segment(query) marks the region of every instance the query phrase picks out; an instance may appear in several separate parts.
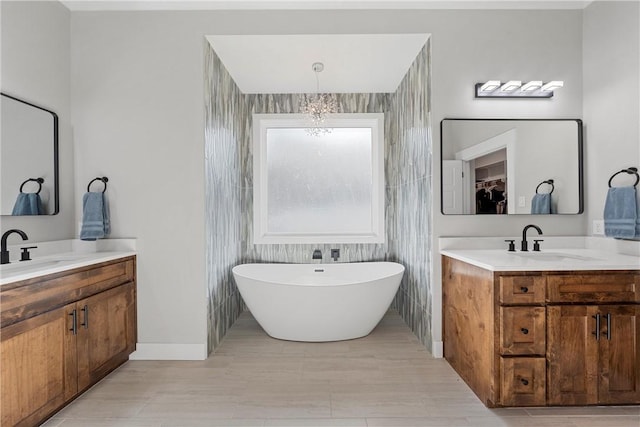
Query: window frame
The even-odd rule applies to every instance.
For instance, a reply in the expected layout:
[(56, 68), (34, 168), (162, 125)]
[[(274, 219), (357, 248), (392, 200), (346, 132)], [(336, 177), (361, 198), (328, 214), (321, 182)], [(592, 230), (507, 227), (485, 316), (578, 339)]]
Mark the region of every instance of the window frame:
[(303, 129), (308, 127), (306, 116), (302, 114), (254, 114), (253, 115), (253, 244), (296, 244), (329, 243), (370, 243), (377, 244), (386, 242), (385, 223), (385, 207), (384, 132), (384, 113), (350, 113), (329, 115), (325, 123), (326, 128), (370, 128), (372, 137), (371, 144), (371, 165), (372, 169), (371, 196), (371, 231), (366, 233), (328, 233), (273, 232), (268, 230), (268, 212), (267, 151), (267, 130), (275, 128), (290, 128)]

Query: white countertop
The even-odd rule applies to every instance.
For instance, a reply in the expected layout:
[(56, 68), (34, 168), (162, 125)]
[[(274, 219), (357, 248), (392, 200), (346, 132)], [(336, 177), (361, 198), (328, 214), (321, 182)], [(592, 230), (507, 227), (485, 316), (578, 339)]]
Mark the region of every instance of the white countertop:
[[(98, 243), (92, 242), (88, 243), (77, 241), (65, 241), (36, 243), (42, 253), (37, 250), (32, 250), (32, 261), (17, 261), (13, 256), (10, 264), (0, 265), (0, 286), (19, 281), (100, 263), (125, 257), (135, 255), (135, 239), (109, 239)], [(14, 248), (13, 253), (18, 253)]]
[(581, 270), (640, 270), (640, 257), (599, 250), (582, 248), (559, 248), (533, 252), (509, 252), (505, 249), (449, 249), (441, 250), (440, 254), (492, 271), (558, 271)]

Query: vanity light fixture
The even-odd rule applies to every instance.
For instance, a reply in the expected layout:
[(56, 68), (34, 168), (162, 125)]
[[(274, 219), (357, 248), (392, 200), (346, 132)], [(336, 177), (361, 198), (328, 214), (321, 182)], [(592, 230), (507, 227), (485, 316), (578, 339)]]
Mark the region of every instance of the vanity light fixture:
[(482, 92), (491, 92), (501, 86), (501, 82), (498, 80), (492, 80), (485, 83), (481, 86), (479, 90)]
[(513, 81), (509, 81), (501, 86), (500, 90), (503, 92), (510, 92), (515, 90), (521, 87), (522, 83), (521, 81), (515, 81), (511, 80)]
[(511, 80), (503, 84), (497, 80), (491, 80), (484, 83), (475, 83), (475, 98), (551, 98), (554, 94), (554, 90), (563, 87), (564, 81), (550, 81), (546, 84), (541, 81), (534, 80), (523, 84), (522, 81)]
[(531, 81), (521, 86), (521, 91), (526, 92), (528, 92), (540, 89), (543, 85), (543, 81)]
[(324, 68), (324, 64), (320, 62), (314, 62), (312, 68), (316, 77), (316, 93), (310, 95), (304, 94), (300, 100), (300, 112), (308, 117), (309, 121), (309, 126), (305, 129), (307, 134), (314, 136), (320, 136), (331, 132), (331, 128), (324, 126), (328, 114), (332, 114), (337, 112), (337, 102), (335, 94), (320, 93), (319, 88), (319, 74)]
[(552, 91), (558, 88), (559, 88), (563, 87), (564, 83), (563, 81), (550, 81), (541, 87), (540, 91)]

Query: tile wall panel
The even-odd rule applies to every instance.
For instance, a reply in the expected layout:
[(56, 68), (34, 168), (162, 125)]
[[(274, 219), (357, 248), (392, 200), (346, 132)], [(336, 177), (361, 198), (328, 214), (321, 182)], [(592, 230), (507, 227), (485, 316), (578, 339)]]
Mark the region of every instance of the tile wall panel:
[[(323, 252), (323, 262), (333, 262), (330, 257), (330, 248), (340, 249), (340, 262), (349, 262), (383, 260), (388, 259), (388, 244), (281, 244), (253, 245), (253, 151), (251, 135), (249, 132), (243, 142), (240, 155), (243, 168), (243, 182), (248, 186), (243, 189), (242, 248), (244, 262), (284, 262), (299, 263), (312, 262), (311, 256), (315, 248)], [(390, 110), (392, 94), (337, 94), (338, 112), (343, 113), (385, 113), (386, 118)], [(251, 113), (267, 114), (278, 113), (299, 113), (299, 94), (247, 94), (246, 97)], [(388, 209), (394, 203), (386, 203), (386, 228), (390, 230), (393, 218)], [(385, 159), (390, 145), (389, 140), (385, 137)], [(389, 123), (385, 119), (385, 134)], [(387, 190), (386, 197), (388, 201), (390, 196)], [(247, 128), (252, 128), (251, 123)]]
[(432, 143), (430, 129), (430, 81), (429, 74), (430, 40), (425, 45), (414, 61), (394, 95), (391, 121), (394, 125), (392, 138), (394, 142), (393, 158), (389, 160), (398, 171), (390, 175), (393, 180), (389, 183), (396, 187), (396, 217), (394, 222), (395, 236), (393, 251), (394, 257), (407, 268), (400, 289), (396, 296), (395, 305), (405, 321), (426, 347), (431, 350), (431, 289), (430, 276), (432, 257), (430, 244), (431, 240), (432, 203), (433, 195), (431, 186), (432, 156)]
[(205, 42), (205, 192), (206, 267), (208, 314), (208, 352), (215, 350), (225, 333), (242, 311), (241, 298), (232, 277), (231, 268), (241, 262), (241, 225), (242, 193), (240, 160), (238, 147), (245, 138), (244, 133), (248, 115), (247, 105), (242, 94), (218, 57), (209, 45)]

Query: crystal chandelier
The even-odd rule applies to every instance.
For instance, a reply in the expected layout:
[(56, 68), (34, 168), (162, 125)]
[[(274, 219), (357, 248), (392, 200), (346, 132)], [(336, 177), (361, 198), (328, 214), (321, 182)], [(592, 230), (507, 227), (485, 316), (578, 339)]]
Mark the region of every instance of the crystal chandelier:
[(325, 68), (322, 63), (317, 62), (311, 65), (316, 77), (316, 93), (311, 95), (304, 94), (300, 101), (300, 112), (306, 115), (311, 124), (305, 129), (307, 134), (314, 136), (320, 136), (331, 132), (331, 128), (325, 127), (324, 124), (327, 118), (327, 114), (337, 113), (337, 102), (335, 94), (319, 93), (319, 73)]

